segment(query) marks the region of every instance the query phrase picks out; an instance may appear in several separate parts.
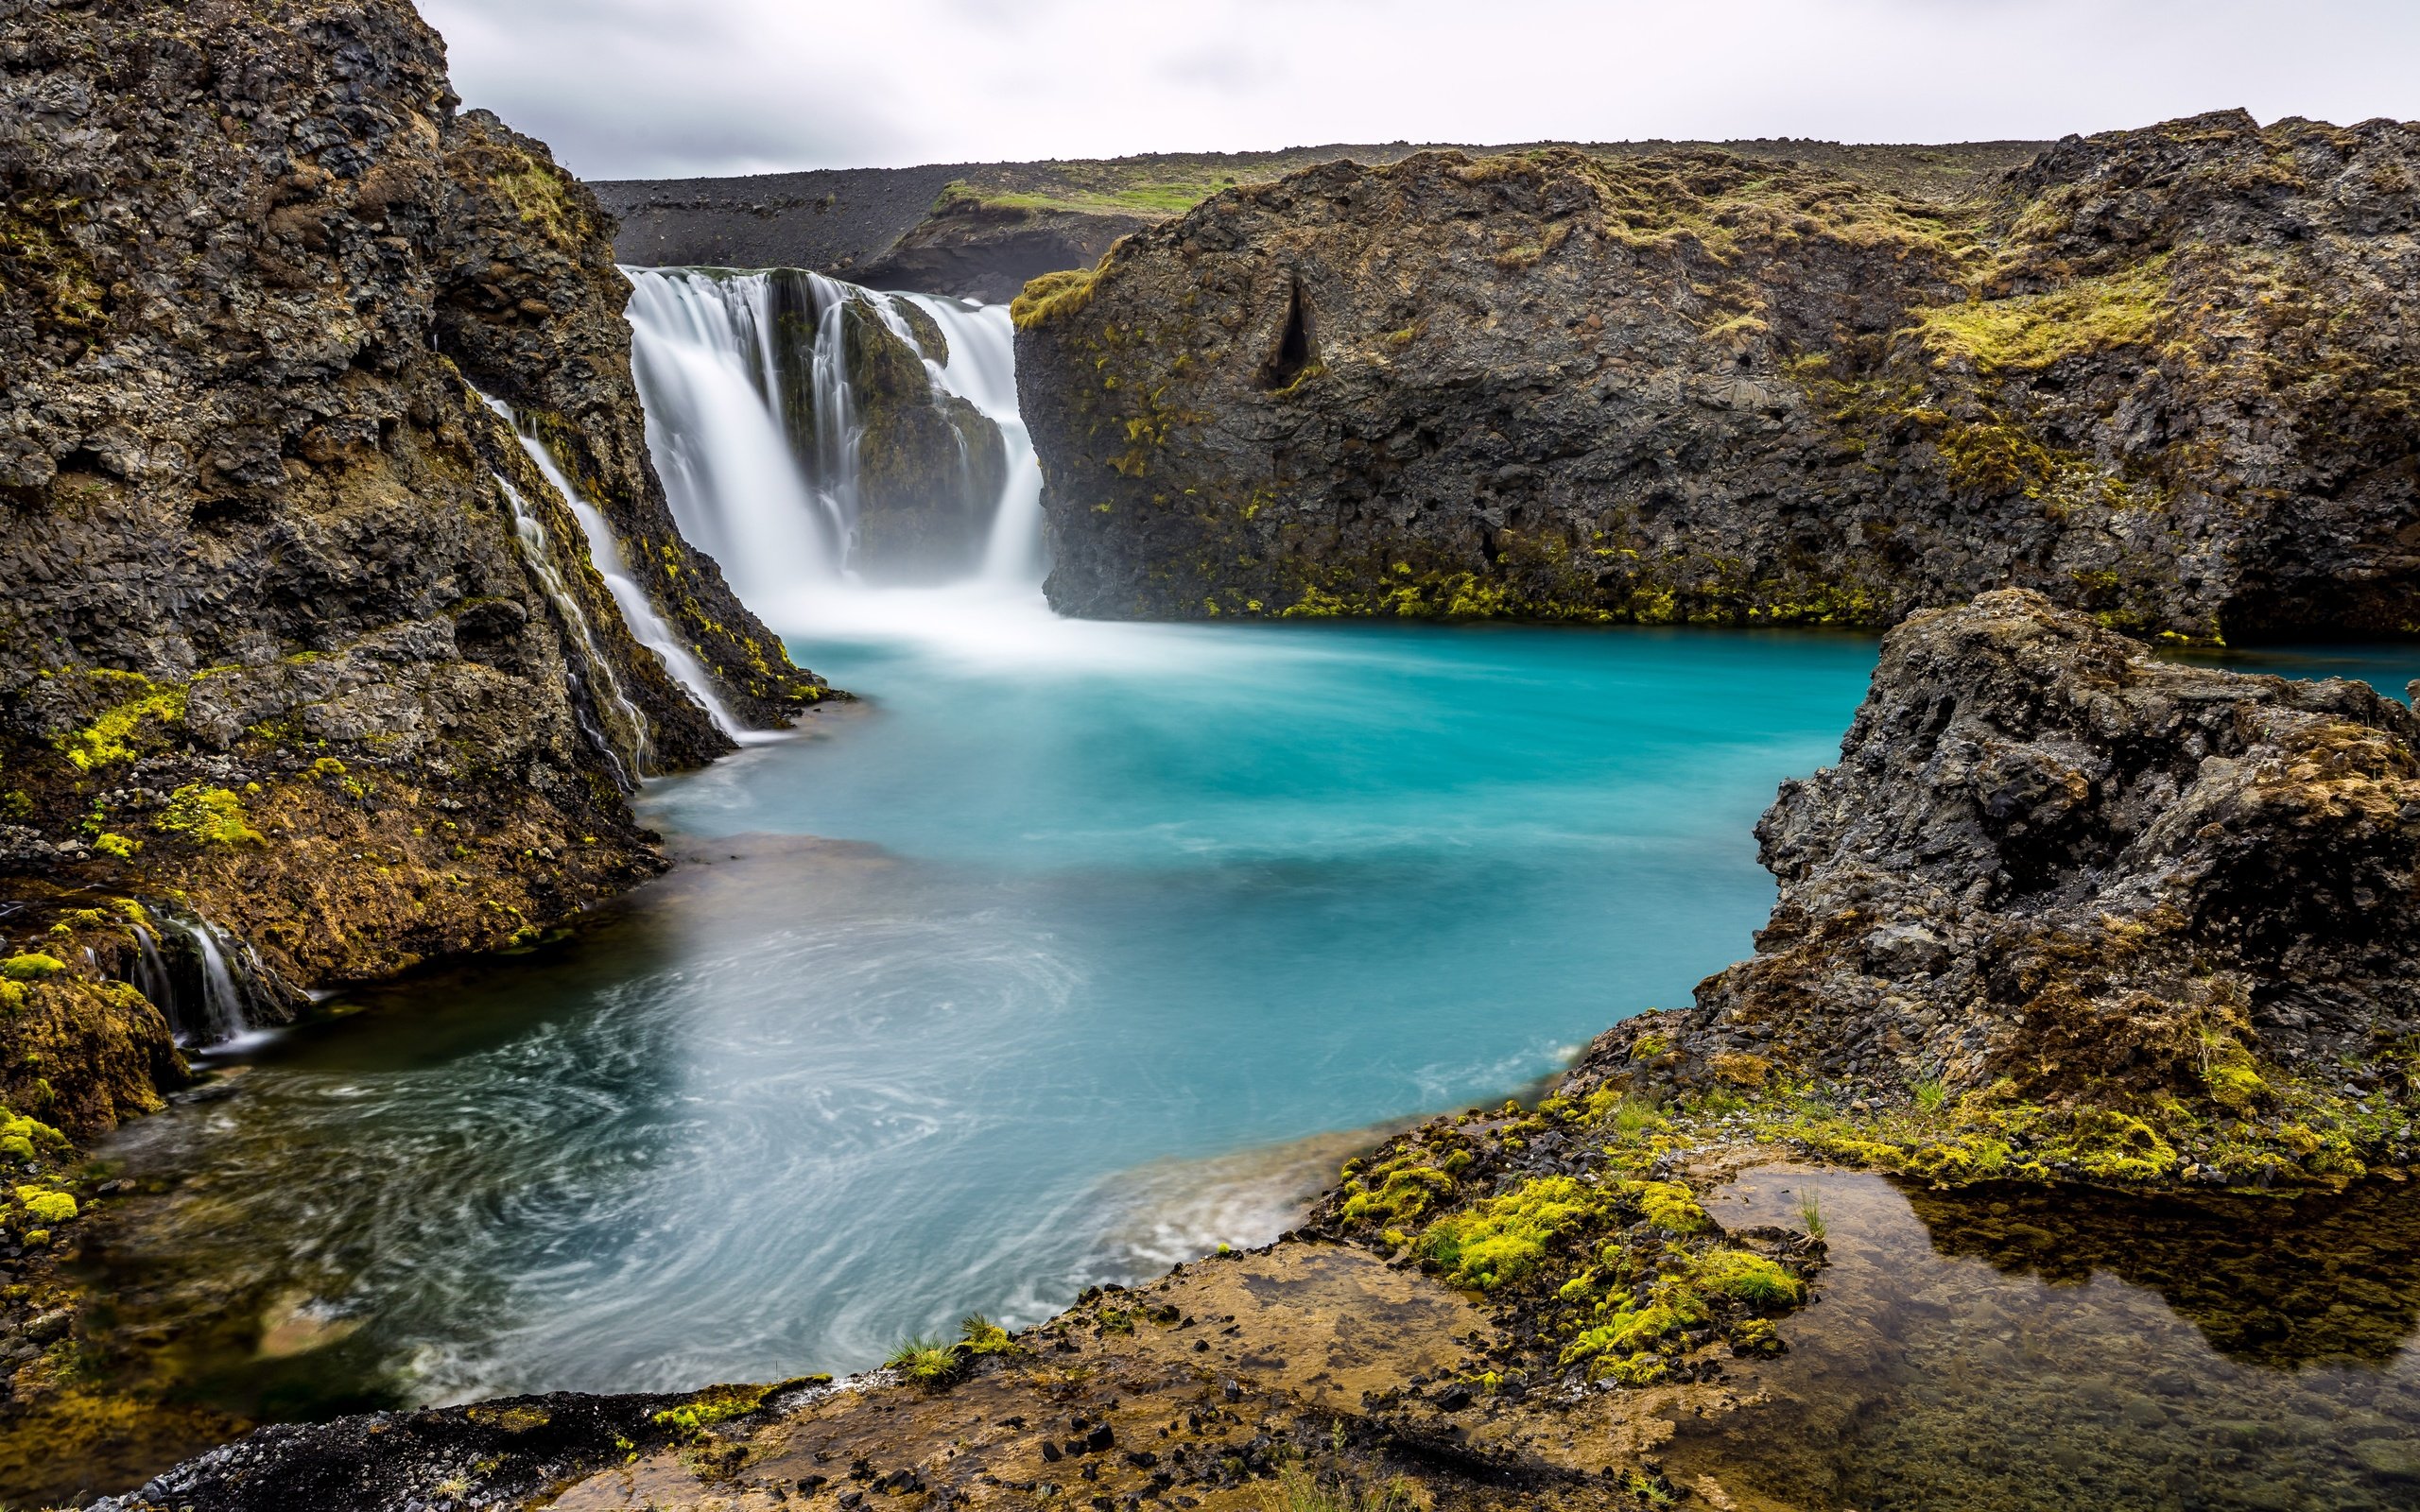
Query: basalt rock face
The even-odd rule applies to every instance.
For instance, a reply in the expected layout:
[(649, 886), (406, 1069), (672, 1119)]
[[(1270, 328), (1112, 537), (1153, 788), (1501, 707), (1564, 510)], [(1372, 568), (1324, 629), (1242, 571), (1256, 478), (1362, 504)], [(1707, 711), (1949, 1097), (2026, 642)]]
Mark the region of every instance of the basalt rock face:
[(2248, 1120), (2297, 1079), (2326, 1091), (2405, 1091), (2405, 1063), (2420, 1041), (2420, 717), (2358, 681), (2302, 682), (2155, 661), (2142, 645), (2023, 590), (1915, 615), (1893, 632), (1837, 765), (1786, 785), (1755, 832), (1781, 895), (1755, 955), (1702, 984), (1694, 1009), (1626, 1022), (1599, 1041), (1579, 1074), (1584, 1085), (1643, 1058), (1684, 1086), (1762, 1085), (1774, 1074), (1865, 1086), (1892, 1098), (1927, 1081), (2040, 1101), (2148, 1107), (2168, 1099)]
[(1918, 201), (1829, 172), (1700, 151), (1616, 161), (1554, 149), (1489, 159), (1428, 152), (1381, 168), (1338, 163), (1222, 195), (1117, 245), (1095, 271), (1039, 280), (1020, 301), (1020, 392), (1045, 471), (1058, 607), (1098, 616), (1374, 612), (1662, 621), (1893, 623), (1912, 610), (2014, 583), (2136, 630), (2200, 637), (2420, 628), (2420, 487), (2409, 290), (2420, 258), (2420, 127), (2255, 122), (2238, 112), (2058, 144), (1963, 202)]
[[(439, 39), (401, 2), (101, 0), (91, 5), (0, 7), (6, 114), (0, 117), (0, 871), (25, 907), (0, 922), (12, 951), (60, 935), (71, 975), (135, 960), (134, 914), (111, 900), (177, 896), (257, 949), (261, 975), (297, 987), (386, 973), (424, 958), (522, 938), (663, 865), (624, 800), (631, 772), (695, 763), (727, 743), (626, 629), (569, 510), (472, 384), (524, 405), (624, 532), (624, 549), (735, 696), (769, 719), (819, 691), (671, 532), (644, 455), (602, 215), (540, 148), (484, 117), (455, 117)], [(156, 1012), (148, 1035), (120, 1035), (136, 1068), (162, 1048)], [(51, 1093), (72, 1103), (62, 1077), (113, 1078), (109, 1068), (53, 1066)], [(270, 990), (255, 1007), (269, 1017), (298, 994)], [(41, 1091), (10, 1088), (11, 1103), (42, 1111)]]

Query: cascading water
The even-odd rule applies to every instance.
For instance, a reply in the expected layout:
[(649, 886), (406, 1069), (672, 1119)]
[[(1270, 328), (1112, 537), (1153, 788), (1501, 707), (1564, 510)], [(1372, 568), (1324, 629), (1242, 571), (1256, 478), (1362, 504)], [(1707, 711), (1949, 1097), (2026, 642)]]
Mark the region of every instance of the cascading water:
[[(921, 295), (880, 295), (806, 271), (629, 268), (636, 376), (647, 411), (648, 442), (683, 532), (718, 559), (743, 601), (785, 629), (829, 619), (833, 602), (866, 584), (856, 551), (862, 523), (862, 419), (851, 374), (851, 317), (874, 319), (923, 358), (934, 394), (963, 401), (997, 427), (1008, 456), (998, 493), (978, 514), (980, 539), (967, 543), (977, 569), (961, 584), (1033, 600), (1044, 572), (1040, 471), (1016, 406), (1012, 327), (1006, 310)], [(929, 318), (948, 350), (937, 360), (902, 306)]]
[[(623, 743), (617, 744), (611, 731), (596, 728), (583, 711), (579, 715), (585, 733), (614, 765), (625, 787), (635, 787), (635, 777), (645, 774), (649, 754), (649, 729), (644, 714), (623, 691), (611, 662), (605, 658), (585, 611), (563, 580), (555, 563), (550, 537), (524, 494), (500, 473), (493, 477), (506, 500), (514, 521), (516, 539), (544, 593), (580, 644), (585, 661), (605, 700), (619, 716), (623, 727)], [(566, 678), (579, 682), (581, 673), (566, 662)]]
[(178, 1043), (196, 1049), (221, 1045), (253, 1031), (256, 1003), (274, 1004), (285, 989), (262, 966), (248, 945), (232, 938), (210, 920), (154, 902), (146, 911), (160, 933), (139, 921), (132, 925), (138, 948), (133, 985), (165, 1016)]
[(505, 402), (481, 393), (482, 400), (512, 427), (518, 440), (546, 481), (561, 495), (583, 531), (593, 563), (608, 586), (634, 639), (659, 656), (673, 678), (700, 705), (724, 733), (737, 739), (749, 732), (723, 703), (702, 663), (675, 634), (630, 572), (613, 530), (600, 508), (573, 481), (543, 439)]

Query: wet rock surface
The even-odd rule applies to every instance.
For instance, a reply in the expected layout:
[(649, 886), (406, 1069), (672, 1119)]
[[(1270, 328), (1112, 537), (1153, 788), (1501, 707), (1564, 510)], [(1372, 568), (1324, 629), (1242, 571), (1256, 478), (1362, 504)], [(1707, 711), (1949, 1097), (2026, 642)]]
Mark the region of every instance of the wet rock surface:
[[(124, 4), (10, 7), (0, 171), (9, 188), (0, 422), (0, 793), (14, 871), (114, 895), (175, 890), (258, 952), (266, 972), (296, 990), (523, 938), (662, 866), (623, 799), (637, 771), (694, 765), (730, 744), (624, 627), (570, 512), (472, 386), (521, 404), (614, 519), (627, 557), (742, 709), (769, 724), (821, 694), (674, 533), (645, 454), (606, 217), (543, 148), (485, 115), (457, 116), (438, 39), (405, 4)], [(109, 1068), (61, 1063), (49, 1073), (62, 1100), (71, 1077), (110, 1078)], [(275, 1019), (301, 997), (267, 992), (254, 1017)]]
[(2022, 1097), (2129, 1101), (2178, 1096), (2237, 1118), (2256, 1118), (2297, 1076), (2325, 1091), (2409, 1095), (2404, 1057), (2420, 1029), (2420, 725), (2410, 709), (2355, 681), (2303, 682), (2154, 660), (2148, 648), (2022, 590), (1914, 616), (1892, 634), (1837, 765), (1787, 784), (1756, 833), (1782, 893), (1754, 957), (1702, 984), (1696, 1009), (1630, 1022), (1614, 1032), (1627, 1056), (1646, 1034), (1669, 1038), (1681, 1081), (1757, 1083), (1781, 1071), (1867, 1084), (1891, 1096), (1929, 1078), (1959, 1091), (2005, 1085)]
[(1892, 633), (1838, 765), (1787, 783), (1756, 832), (1781, 893), (1754, 956), (1700, 983), (1694, 1008), (1643, 1014), (1599, 1036), (1570, 1076), (1570, 1093), (1712, 1099), (1737, 1138), (1782, 1140), (1828, 1157), (1954, 1183), (1999, 1179), (2340, 1187), (2379, 1166), (2393, 1173), (2420, 1155), (2420, 998), (2413, 990), (2420, 952), (2420, 726), (2411, 710), (2358, 681), (2292, 681), (2154, 659), (2149, 648), (2025, 590), (2001, 590), (1957, 610), (1920, 611)]
[(664, 1417), (699, 1400), (685, 1395), (551, 1395), (499, 1400), (465, 1407), (368, 1415), (320, 1426), (271, 1426), (188, 1462), (127, 1495), (92, 1502), (93, 1512), (134, 1512), (168, 1506), (212, 1512), (268, 1506), (382, 1509), (519, 1503), (645, 1448), (653, 1449), (679, 1436)]
[[(1709, 1220), (1743, 1236), (1817, 1223), (1829, 1234), (1818, 1305), (1779, 1321), (1787, 1348), (1730, 1356), (1719, 1380), (1567, 1392), (1502, 1372), (1502, 1308), (1361, 1246), (1298, 1234), (1268, 1248), (1200, 1261), (1143, 1288), (1098, 1288), (1053, 1321), (1016, 1336), (977, 1330), (931, 1380), (887, 1368), (832, 1386), (804, 1383), (711, 1393), (683, 1418), (671, 1400), (544, 1398), (264, 1431), (105, 1505), (116, 1512), (250, 1512), (321, 1474), (361, 1508), (493, 1506), (734, 1512), (789, 1507), (1102, 1505), (1259, 1509), (1312, 1489), (1442, 1508), (1702, 1506), (1752, 1511), (1961, 1506), (2155, 1508), (2401, 1505), (2420, 1421), (2403, 1255), (2418, 1211), (2405, 1187), (2294, 1199), (1905, 1192), (1870, 1174), (1754, 1163), (1701, 1188)], [(2267, 1288), (2228, 1324), (2224, 1289), (2282, 1259), (2286, 1274), (2336, 1283)], [(604, 1427), (566, 1452), (542, 1433), (502, 1427), (532, 1407)], [(2245, 1326), (2277, 1325), (2301, 1346), (2265, 1355)], [(606, 1431), (628, 1435), (601, 1459), (592, 1450)]]
[[(1005, 483), (1009, 454), (998, 425), (968, 401), (937, 386), (926, 364), (945, 366), (950, 357), (947, 336), (929, 313), (907, 300), (804, 277), (786, 268), (770, 274), (776, 309), (776, 362), (783, 371), (784, 423), (805, 475), (826, 489), (853, 488), (855, 535), (847, 559), (880, 580), (951, 580), (975, 571)], [(847, 404), (836, 404), (828, 377), (818, 379), (818, 365), (828, 361), (846, 381)]]
[(2013, 582), (2137, 628), (2200, 638), (2323, 631), (2409, 633), (2420, 562), (2411, 529), (2410, 364), (2394, 301), (2412, 253), (2420, 138), (2410, 125), (2254, 124), (2236, 112), (2060, 143), (1969, 201), (1915, 200), (1830, 171), (1702, 151), (1617, 161), (1558, 148), (1494, 158), (1426, 152), (1383, 167), (1337, 163), (1223, 193), (1118, 245), (1095, 272), (1037, 282), (1021, 301), (1020, 387), (1047, 482), (1055, 605), (1079, 615), (1151, 617), (1294, 613), (1874, 625)]

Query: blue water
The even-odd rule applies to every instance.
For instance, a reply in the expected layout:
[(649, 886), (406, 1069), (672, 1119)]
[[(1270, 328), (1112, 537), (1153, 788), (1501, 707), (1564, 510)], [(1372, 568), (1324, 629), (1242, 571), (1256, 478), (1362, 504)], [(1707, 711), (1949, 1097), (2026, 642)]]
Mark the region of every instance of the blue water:
[(113, 1154), (178, 1185), (111, 1257), (159, 1294), (330, 1341), (299, 1366), (259, 1364), (241, 1327), (211, 1389), (281, 1411), (376, 1384), (424, 1400), (550, 1388), (636, 1389), (857, 1367), (976, 1307), (1018, 1323), (1048, 1314), (1089, 1281), (1142, 1276), (1220, 1242), (1265, 1242), (1374, 1125), (1517, 1092), (1621, 1016), (1684, 1001), (1699, 978), (1747, 954), (1772, 900), (1749, 831), (1781, 779), (1829, 761), (1865, 686), (1873, 642), (1818, 634), (1363, 626), (1132, 627), (1054, 622), (1033, 606), (902, 593), (873, 596), (793, 649), (864, 702), (820, 713), (802, 734), (650, 788), (642, 809), (685, 863), (570, 942), (363, 996), (349, 1018), (285, 1036), (241, 1073), (241, 1096), (137, 1125)]

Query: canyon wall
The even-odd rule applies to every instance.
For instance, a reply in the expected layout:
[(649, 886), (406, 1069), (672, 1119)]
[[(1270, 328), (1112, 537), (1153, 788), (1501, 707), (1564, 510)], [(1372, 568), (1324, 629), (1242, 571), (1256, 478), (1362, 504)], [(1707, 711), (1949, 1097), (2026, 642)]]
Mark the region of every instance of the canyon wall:
[(2348, 129), (2226, 113), (2057, 144), (1967, 200), (1919, 199), (1829, 170), (1703, 151), (1616, 160), (1561, 148), (1488, 158), (1431, 152), (1381, 167), (1341, 163), (1229, 191), (1117, 245), (1095, 269), (1038, 280), (1019, 301), (1021, 394), (1044, 467), (1059, 609), (1106, 617), (1370, 613), (1663, 622), (1892, 624), (1913, 609), (2015, 583), (2137, 632), (2200, 639), (2420, 630), (2420, 504), (2411, 326), (2420, 259), (2420, 128), (2377, 120)]
[(439, 39), (402, 0), (103, 0), (84, 6), (9, 6), (0, 148), (0, 871), (9, 877), (13, 1040), (50, 1047), (0, 1072), (0, 1100), (83, 1131), (144, 1106), (175, 1059), (159, 1011), (130, 988), (147, 901), (223, 924), (253, 968), (257, 1015), (275, 1017), (308, 988), (524, 939), (663, 865), (625, 799), (636, 775), (699, 764), (731, 740), (627, 627), (570, 507), (481, 392), (510, 404), (612, 524), (620, 557), (733, 709), (756, 724), (779, 723), (823, 694), (675, 532), (644, 447), (608, 217), (542, 147), (483, 114), (457, 115)]

